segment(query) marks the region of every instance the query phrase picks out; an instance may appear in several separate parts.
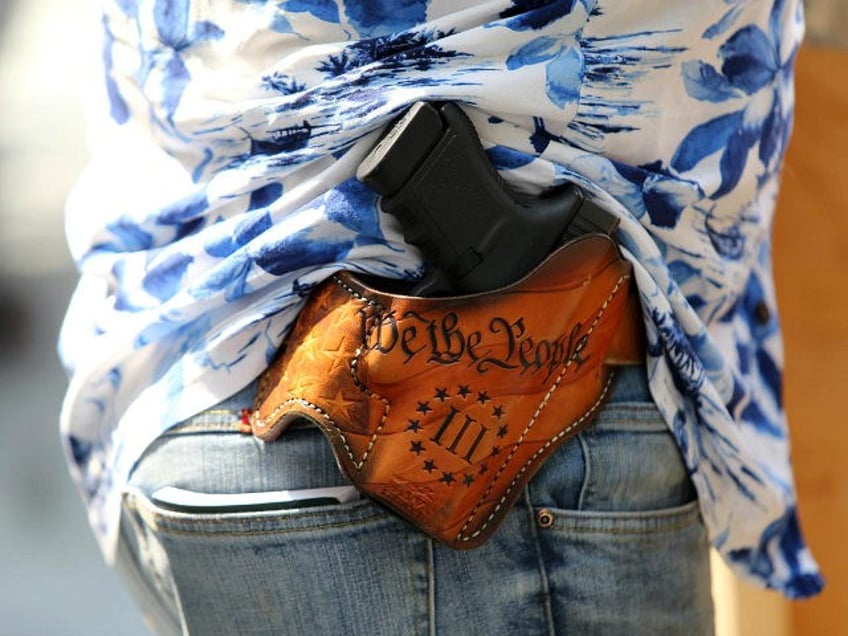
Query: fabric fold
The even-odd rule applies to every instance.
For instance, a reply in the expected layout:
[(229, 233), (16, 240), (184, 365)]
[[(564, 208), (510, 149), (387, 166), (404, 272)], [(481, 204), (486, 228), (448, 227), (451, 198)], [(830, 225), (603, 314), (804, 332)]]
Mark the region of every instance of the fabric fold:
[(59, 351), (72, 376), (60, 423), (68, 457), (107, 557), (115, 546), (121, 494), (135, 461), (163, 430), (242, 389), (268, 365), (312, 288), (340, 268), (403, 280), (421, 277), (425, 267), (416, 248), (406, 245), (394, 220), (380, 213), (377, 196), (354, 179), (356, 167), (388, 122), (417, 100), (455, 100), (471, 118), (493, 163), (509, 185), (533, 195), (575, 181), (622, 220), (619, 239), (636, 272), (649, 340), (647, 366), (652, 394), (674, 434), (696, 487), (712, 542), (740, 575), (796, 598), (818, 592), (822, 581), (799, 530), (781, 391), (782, 350), (770, 266), (770, 230), (782, 159), (792, 124), (792, 66), (803, 30), (800, 2), (794, 0), (716, 1), (693, 6), (658, 2), (629, 6), (600, 0), (527, 1), (281, 2), (230, 0), (212, 4), (183, 0), (115, 0), (104, 4), (102, 112), (92, 119), (101, 129), (91, 162), (68, 203), (68, 235), (82, 278), (63, 326)]

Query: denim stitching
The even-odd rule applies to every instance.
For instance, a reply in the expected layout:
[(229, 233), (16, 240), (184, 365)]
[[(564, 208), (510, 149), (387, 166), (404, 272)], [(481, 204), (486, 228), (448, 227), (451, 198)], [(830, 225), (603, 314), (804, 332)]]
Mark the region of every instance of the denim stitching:
[(217, 416), (229, 416), (226, 420), (222, 419), (217, 421), (205, 421), (205, 416), (211, 412), (204, 412), (202, 415), (183, 422), (172, 427), (163, 433), (161, 437), (177, 437), (181, 435), (204, 433), (238, 433), (241, 431), (240, 426), (240, 414), (234, 411), (215, 411), (210, 413)]
[[(549, 440), (529, 458), (525, 462), (510, 484), (508, 488), (486, 520), (475, 532), (467, 536), (461, 535), (471, 522), (485, 497), (491, 490), (496, 480), (505, 469), (514, 452), (504, 461), (498, 474), (465, 523), (457, 535), (457, 539), (466, 542), (473, 539), (483, 532), (502, 507), (524, 473), (538, 456), (543, 453), (553, 444), (592, 416), (597, 409), (602, 405), (612, 383), (613, 374), (611, 374), (599, 398), (584, 414), (565, 429)], [(525, 432), (527, 432), (534, 422), (532, 420)]]
[(548, 629), (549, 636), (555, 636), (555, 627), (554, 623), (549, 582), (541, 545), (539, 539), (539, 533), (535, 521), (534, 509), (530, 499), (529, 489), (524, 488), (525, 500), (525, 504), (529, 518), (530, 538), (536, 555), (544, 600), (543, 601), (543, 609)]
[(425, 536), (426, 543), (428, 551), (428, 565), (427, 569), (428, 581), (428, 591), (427, 595), (428, 603), (428, 636), (436, 636), (436, 610), (435, 587), (435, 564), (434, 543), (431, 537)]
[[(697, 500), (671, 509), (632, 514), (609, 512), (602, 512), (592, 517), (577, 519), (560, 511), (554, 511), (556, 521), (551, 529), (575, 534), (603, 534), (624, 537), (629, 535), (642, 536), (675, 531), (691, 527), (697, 523), (700, 518), (700, 513)], [(635, 522), (633, 528), (607, 527), (599, 527), (591, 525), (592, 521), (605, 522), (609, 524), (618, 523)], [(567, 523), (566, 519), (574, 519), (573, 523)]]
[[(361, 526), (375, 521), (392, 520), (397, 517), (388, 512), (377, 509), (367, 513), (364, 517), (356, 519), (346, 519), (328, 523), (320, 523), (289, 528), (271, 527), (247, 530), (228, 529), (223, 531), (216, 531), (214, 527), (246, 521), (242, 515), (239, 519), (212, 517), (199, 519), (197, 515), (182, 513), (170, 516), (146, 501), (146, 497), (133, 493), (128, 493), (131, 508), (149, 525), (159, 531), (183, 535), (224, 536), (246, 536), (276, 534), (291, 534), (309, 531)], [(249, 521), (261, 522), (266, 521), (272, 524), (279, 519), (279, 516), (263, 515), (249, 518)], [(298, 511), (298, 517), (306, 522), (311, 517), (326, 515), (326, 512), (315, 512), (309, 513)], [(183, 528), (183, 521), (193, 524), (192, 529)], [(209, 527), (204, 529), (204, 525)]]
[[(416, 571), (415, 573), (416, 559), (414, 557), (405, 559), (406, 567), (408, 579), (409, 593), (412, 599), (412, 621), (413, 633), (417, 636), (421, 633), (419, 629), (419, 602), (416, 584)], [(411, 543), (410, 534), (405, 532), (403, 535), (406, 547), (410, 555), (415, 555), (415, 551)]]
[(587, 443), (582, 433), (577, 436), (583, 458), (584, 469), (583, 478), (577, 503), (577, 510), (583, 510), (585, 506), (585, 500), (588, 495), (587, 491), (591, 482), (594, 477), (592, 473), (592, 465), (591, 458)]

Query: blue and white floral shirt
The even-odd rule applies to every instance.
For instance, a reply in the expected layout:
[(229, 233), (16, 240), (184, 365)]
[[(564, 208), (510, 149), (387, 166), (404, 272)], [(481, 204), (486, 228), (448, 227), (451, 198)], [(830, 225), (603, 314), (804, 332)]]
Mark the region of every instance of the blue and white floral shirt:
[(621, 219), (620, 244), (635, 268), (648, 335), (647, 365), (652, 393), (676, 438), (696, 486), (711, 541), (740, 575), (798, 598), (818, 592), (822, 580), (799, 532), (781, 393), (782, 350), (770, 267), (770, 232), (781, 164), (793, 113), (793, 64), (803, 29), (800, 0), (642, 0), (106, 0), (103, 15), (102, 104), (92, 161), (69, 199), (66, 228), (82, 276), (62, 330), (60, 351), (72, 378), (60, 422), (70, 463), (107, 556), (115, 546), (121, 498), (130, 470), (145, 448), (169, 426), (219, 402), (256, 378), (275, 353), (311, 288), (340, 267), (408, 280), (424, 272), (419, 252), (404, 243), (392, 219), (378, 211), (377, 197), (353, 178), (357, 165), (387, 123), (417, 100), (451, 100), (464, 106), (502, 178), (524, 193), (539, 193), (568, 181), (578, 182)]

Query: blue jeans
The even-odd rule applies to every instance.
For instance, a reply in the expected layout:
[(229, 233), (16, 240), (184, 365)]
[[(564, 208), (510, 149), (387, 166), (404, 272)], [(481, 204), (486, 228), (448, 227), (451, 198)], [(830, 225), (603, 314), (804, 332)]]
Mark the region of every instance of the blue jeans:
[(176, 486), (197, 492), (240, 493), (346, 485), (321, 432), (311, 426), (289, 430), (278, 441), (267, 445), (237, 432), (238, 409), (250, 404), (250, 390), (172, 429), (151, 447), (136, 467), (124, 505), (120, 564), (152, 623), (162, 632), (209, 634), (525, 635), (546, 634), (710, 634), (713, 630), (707, 540), (693, 490), (675, 444), (649, 396), (641, 367), (621, 370), (613, 398), (593, 425), (549, 458), (490, 542), (472, 551), (456, 551), (436, 543), (370, 500), (308, 508), (189, 513), (161, 507), (150, 496), (162, 486)]

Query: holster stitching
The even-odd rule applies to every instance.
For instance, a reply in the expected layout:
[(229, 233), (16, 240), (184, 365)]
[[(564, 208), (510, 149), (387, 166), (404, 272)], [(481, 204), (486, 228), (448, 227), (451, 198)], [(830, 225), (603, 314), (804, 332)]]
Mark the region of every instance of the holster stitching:
[[(464, 531), (471, 523), (483, 502), (492, 490), (529, 431), (533, 426), (559, 386), (573, 360), (569, 358), (563, 366), (555, 381), (542, 400), (521, 435), (513, 446), (512, 450), (500, 467), (497, 475), (491, 480), (487, 489), (471, 512), (465, 523), (458, 532), (456, 539), (465, 542), (472, 540), (480, 534), (497, 514), (514, 489), (520, 477), (539, 454), (549, 447), (554, 441), (559, 439), (587, 419), (598, 407), (602, 403), (612, 381), (612, 373), (597, 401), (569, 426), (547, 442), (543, 447), (526, 460), (496, 505), (483, 524), (471, 535), (463, 536)], [(629, 279), (630, 275), (621, 275), (587, 331), (587, 335), (591, 335), (604, 314), (610, 302), (619, 291), (624, 281)]]
[[(458, 532), (456, 539), (463, 542), (471, 541), (484, 531), (503, 506), (530, 465), (553, 444), (591, 417), (604, 402), (615, 376), (611, 373), (597, 400), (565, 429), (549, 440), (525, 461), (496, 505), (483, 523), (471, 535), (463, 535), (483, 503), (514, 456), (518, 448), (534, 425), (556, 391), (573, 361), (569, 358), (563, 365), (555, 380), (540, 402), (536, 410), (508, 456), (501, 464), (497, 474)], [(363, 346), (379, 322), (373, 319), (363, 341), (356, 349), (349, 365), (352, 380), (361, 392), (380, 401), (384, 407), (380, 422), (371, 437), (361, 459), (357, 461), (347, 439), (345, 431), (320, 406), (301, 398), (292, 398), (280, 404), (265, 418), (256, 417), (263, 428), (266, 422), (273, 422), (281, 411), (285, 410), (289, 405), (295, 403), (318, 413), (325, 422), (338, 432), (349, 459), (357, 471), (362, 469), (386, 422), (391, 409), (391, 402), (386, 398), (374, 392), (361, 382), (357, 376), (357, 368), (363, 352)], [(628, 273), (619, 278), (590, 325), (586, 335), (592, 334), (605, 313), (611, 301), (622, 288), (623, 282), (631, 278)], [(361, 294), (334, 275), (332, 280), (350, 296), (361, 302), (382, 312), (386, 312), (386, 307), (376, 301)]]
[[(383, 405), (383, 412), (379, 424), (375, 430), (359, 462), (355, 460), (344, 433), (340, 431), (351, 461), (357, 470), (361, 470), (365, 463), (379, 435), (387, 420), (392, 405), (389, 400), (370, 390), (366, 385), (362, 384), (357, 375), (357, 370), (363, 351), (363, 345), (368, 341), (379, 320), (372, 320), (364, 339), (357, 348), (349, 364), (351, 377), (355, 385), (364, 393), (370, 397), (377, 398)], [(369, 306), (376, 307), (381, 313), (387, 310), (382, 304), (360, 294), (337, 277), (333, 275), (333, 281), (351, 296)]]

